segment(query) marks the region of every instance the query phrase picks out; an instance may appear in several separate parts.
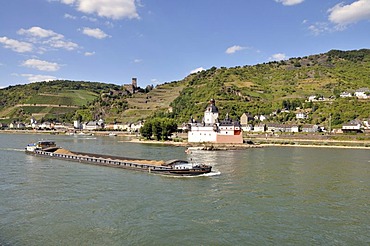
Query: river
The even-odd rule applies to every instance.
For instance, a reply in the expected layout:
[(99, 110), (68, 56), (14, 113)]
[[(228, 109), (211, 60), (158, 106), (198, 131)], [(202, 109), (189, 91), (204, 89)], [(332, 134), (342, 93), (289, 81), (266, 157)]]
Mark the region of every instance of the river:
[[(193, 245), (370, 245), (370, 154), (368, 150), (353, 149), (285, 147), (270, 147), (228, 151), (193, 151), (188, 156), (182, 147), (156, 145), (124, 142), (122, 137), (80, 137), (72, 136), (0, 134), (0, 245)], [(213, 165), (214, 172), (206, 177), (175, 178), (134, 171), (31, 156), (23, 152), (25, 145), (41, 139), (55, 140), (60, 146), (77, 151), (155, 159), (191, 159), (195, 161)]]

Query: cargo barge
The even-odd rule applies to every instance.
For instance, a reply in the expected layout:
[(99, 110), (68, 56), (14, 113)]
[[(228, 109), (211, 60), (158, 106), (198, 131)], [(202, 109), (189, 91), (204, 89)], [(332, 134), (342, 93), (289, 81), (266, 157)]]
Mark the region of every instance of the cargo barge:
[(41, 157), (45, 157), (85, 163), (103, 166), (117, 167), (118, 168), (129, 169), (165, 175), (182, 176), (193, 176), (205, 174), (211, 172), (212, 166), (201, 164), (195, 164), (182, 160), (174, 160), (164, 161), (150, 160), (135, 158), (123, 157), (88, 153), (71, 151), (57, 146), (54, 141), (49, 141), (43, 140), (36, 143), (30, 144), (29, 143), (25, 149), (25, 153)]

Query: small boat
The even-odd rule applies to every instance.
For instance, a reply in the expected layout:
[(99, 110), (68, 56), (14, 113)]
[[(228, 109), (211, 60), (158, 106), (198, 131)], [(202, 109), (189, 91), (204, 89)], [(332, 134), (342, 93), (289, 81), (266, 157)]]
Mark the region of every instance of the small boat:
[(25, 152), (32, 155), (78, 162), (87, 163), (97, 165), (115, 167), (127, 169), (130, 169), (165, 175), (182, 176), (195, 176), (210, 173), (212, 169), (212, 166), (201, 164), (196, 164), (183, 160), (171, 160), (167, 161), (149, 160), (144, 159), (114, 156), (71, 151), (58, 147), (54, 141), (43, 140), (36, 143), (28, 144), (25, 149)]

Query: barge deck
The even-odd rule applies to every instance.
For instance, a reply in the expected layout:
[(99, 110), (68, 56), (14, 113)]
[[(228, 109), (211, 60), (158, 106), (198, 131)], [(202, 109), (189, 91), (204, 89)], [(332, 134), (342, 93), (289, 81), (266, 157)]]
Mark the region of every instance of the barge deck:
[(211, 172), (212, 167), (204, 164), (193, 164), (183, 160), (172, 160), (166, 161), (148, 160), (144, 159), (114, 156), (71, 151), (58, 147), (52, 142), (48, 141), (48, 144), (42, 144), (40, 140), (38, 143), (27, 146), (26, 153), (37, 156), (71, 161), (83, 163), (127, 169), (142, 171), (167, 175), (184, 176), (190, 176), (199, 175)]

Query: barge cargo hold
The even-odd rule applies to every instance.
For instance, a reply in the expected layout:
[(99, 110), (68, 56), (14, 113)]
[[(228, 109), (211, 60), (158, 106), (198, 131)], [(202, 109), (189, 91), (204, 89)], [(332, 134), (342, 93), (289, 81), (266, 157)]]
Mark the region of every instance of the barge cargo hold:
[(161, 161), (141, 159), (106, 155), (71, 151), (62, 148), (57, 146), (54, 141), (39, 141), (36, 143), (27, 145), (25, 150), (27, 154), (43, 157), (86, 163), (103, 166), (107, 166), (142, 171), (164, 175), (183, 176), (193, 176), (205, 174), (211, 172), (212, 166), (201, 164), (193, 164), (183, 160), (179, 160)]

